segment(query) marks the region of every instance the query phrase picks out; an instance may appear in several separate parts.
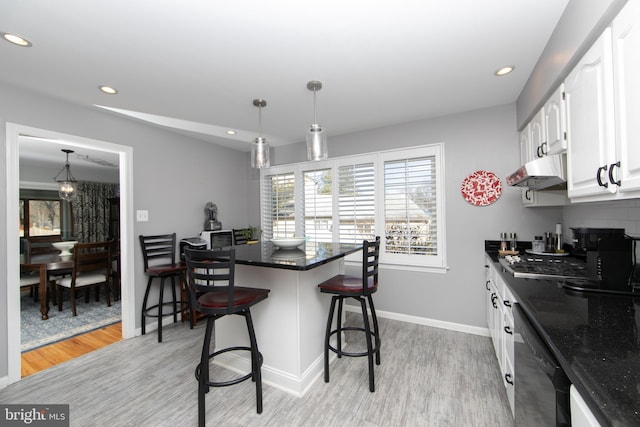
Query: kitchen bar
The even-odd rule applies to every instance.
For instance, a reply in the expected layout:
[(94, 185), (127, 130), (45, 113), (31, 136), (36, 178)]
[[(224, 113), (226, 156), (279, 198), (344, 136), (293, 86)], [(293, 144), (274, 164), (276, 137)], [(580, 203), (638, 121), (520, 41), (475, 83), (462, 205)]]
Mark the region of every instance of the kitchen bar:
[[(262, 370), (263, 382), (300, 397), (323, 371), (323, 349), (326, 320), (330, 300), (321, 296), (317, 285), (330, 277), (344, 273), (344, 257), (362, 249), (362, 244), (318, 243), (307, 242), (298, 249), (283, 250), (275, 248), (271, 242), (262, 242), (258, 244), (236, 246), (236, 285), (241, 286), (250, 286), (270, 289), (269, 299), (251, 309), (259, 347), (264, 359)], [(215, 348), (224, 348), (249, 343), (243, 319), (227, 316), (216, 321)], [(224, 353), (217, 358), (217, 363), (230, 369), (245, 372), (249, 370), (250, 358)]]

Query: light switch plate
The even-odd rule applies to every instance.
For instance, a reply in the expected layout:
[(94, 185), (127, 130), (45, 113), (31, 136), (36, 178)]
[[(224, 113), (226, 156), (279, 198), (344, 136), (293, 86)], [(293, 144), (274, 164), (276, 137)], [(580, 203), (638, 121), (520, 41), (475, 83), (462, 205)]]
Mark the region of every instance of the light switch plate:
[(137, 210), (136, 213), (136, 220), (139, 222), (145, 222), (149, 221), (149, 214), (148, 210)]

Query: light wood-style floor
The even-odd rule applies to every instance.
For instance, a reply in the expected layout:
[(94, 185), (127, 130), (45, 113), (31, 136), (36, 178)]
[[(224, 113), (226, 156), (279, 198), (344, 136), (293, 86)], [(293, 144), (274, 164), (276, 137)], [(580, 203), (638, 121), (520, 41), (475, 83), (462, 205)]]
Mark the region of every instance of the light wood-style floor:
[[(512, 426), (512, 420), (498, 366), (489, 338), (380, 318), (382, 342), (382, 364), (376, 368), (376, 393), (368, 392), (366, 358), (336, 358), (331, 365), (331, 383), (324, 383), (320, 377), (301, 399), (264, 384), (264, 410), (262, 414), (255, 413), (254, 384), (249, 381), (234, 386), (214, 389), (207, 395), (207, 425), (231, 426)], [(31, 403), (70, 404), (71, 426), (195, 426), (197, 422), (197, 385), (194, 375), (203, 336), (203, 321), (193, 330), (180, 323), (165, 328), (164, 343), (158, 343), (156, 333), (121, 341), (28, 377), (0, 391), (0, 401), (4, 403)], [(224, 370), (214, 366), (213, 375)], [(348, 313), (349, 322), (353, 323), (353, 317)]]
[(54, 366), (116, 342), (122, 340), (122, 331), (121, 322), (111, 325), (36, 349), (21, 354), (21, 376), (25, 377), (50, 368)]

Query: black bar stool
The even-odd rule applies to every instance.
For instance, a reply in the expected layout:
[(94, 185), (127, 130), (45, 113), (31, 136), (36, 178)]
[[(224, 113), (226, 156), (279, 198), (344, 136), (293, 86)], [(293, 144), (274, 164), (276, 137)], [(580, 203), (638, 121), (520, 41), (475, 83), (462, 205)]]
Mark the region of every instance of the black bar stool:
[[(162, 319), (167, 316), (172, 316), (175, 324), (177, 320), (177, 314), (183, 312), (183, 306), (187, 303), (176, 298), (176, 282), (180, 284), (184, 271), (184, 265), (176, 262), (176, 233), (164, 235), (139, 236), (144, 262), (144, 270), (148, 277), (148, 281), (144, 296), (141, 317), (141, 331), (144, 336), (146, 332), (146, 317), (156, 317), (158, 322), (158, 342), (162, 342)], [(160, 279), (159, 297), (158, 304), (148, 307), (148, 297), (154, 279)], [(172, 302), (164, 302), (164, 287), (166, 278), (171, 279)], [(162, 309), (167, 306), (171, 307), (168, 312)], [(192, 320), (189, 326), (193, 327)]]
[[(256, 384), (256, 397), (257, 413), (262, 413), (262, 391), (261, 368), (263, 360), (258, 348), (250, 311), (250, 307), (267, 298), (270, 290), (235, 286), (235, 248), (226, 248), (207, 251), (185, 248), (185, 260), (187, 268), (187, 285), (193, 309), (208, 316), (200, 362), (197, 366), (195, 373), (198, 384), (198, 416), (199, 426), (205, 426), (205, 395), (211, 387), (223, 387), (233, 385), (251, 378)], [(231, 314), (243, 316), (246, 322), (250, 343), (250, 347), (242, 346), (230, 347), (210, 353), (210, 346), (215, 320)], [(209, 361), (217, 355), (231, 351), (249, 351), (251, 355), (251, 372), (228, 381), (220, 382), (209, 381)]]
[[(378, 280), (378, 269), (380, 242), (381, 237), (377, 236), (375, 241), (371, 242), (364, 240), (363, 247), (362, 276), (354, 276), (337, 275), (318, 285), (322, 293), (333, 294), (326, 329), (324, 351), (324, 381), (329, 383), (329, 350), (334, 351), (339, 359), (343, 356), (354, 357), (367, 356), (369, 367), (369, 388), (371, 392), (375, 391), (373, 356), (375, 355), (375, 363), (380, 366), (380, 338), (377, 318), (371, 294), (377, 292)], [(347, 298), (352, 298), (360, 302), (362, 312), (364, 327), (343, 327), (342, 322), (343, 301)], [(367, 348), (365, 352), (347, 352), (342, 350), (342, 332), (347, 330), (364, 332)], [(332, 322), (335, 315), (336, 301), (338, 306), (336, 329), (332, 330)], [(367, 310), (367, 301), (372, 315), (373, 325), (373, 330), (371, 330)], [(331, 346), (330, 337), (335, 334), (338, 342), (336, 347)]]

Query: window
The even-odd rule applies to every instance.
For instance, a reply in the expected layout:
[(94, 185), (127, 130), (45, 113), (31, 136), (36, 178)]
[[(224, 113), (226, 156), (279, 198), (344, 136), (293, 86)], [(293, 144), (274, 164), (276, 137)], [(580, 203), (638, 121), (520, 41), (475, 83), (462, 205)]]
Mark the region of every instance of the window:
[(446, 266), (444, 244), (444, 198), (443, 143), (426, 146), (339, 158), (325, 161), (276, 166), (262, 171), (262, 226), (266, 237), (290, 237), (295, 233), (304, 235), (309, 241), (354, 243), (380, 236), (382, 241), (381, 264), (391, 265), (442, 268)]
[(374, 239), (376, 235), (375, 222), (375, 185), (374, 162), (362, 164), (351, 164), (338, 167), (338, 219), (339, 223), (338, 238), (339, 242), (352, 243), (361, 242), (366, 239)]
[(319, 242), (333, 242), (333, 216), (332, 173), (331, 169), (322, 169), (324, 170), (308, 171), (303, 173), (304, 183), (304, 224), (305, 236), (309, 237), (309, 240)]
[(20, 212), (20, 237), (27, 237), (61, 235), (61, 204), (60, 200), (43, 200), (21, 199), (19, 204)]
[(295, 212), (296, 206), (294, 194), (295, 194), (295, 177), (293, 173), (285, 173), (287, 174), (268, 176), (264, 179), (265, 183), (262, 200), (263, 212), (263, 223), (262, 228), (266, 236), (277, 238), (292, 237), (296, 232), (296, 217)]

